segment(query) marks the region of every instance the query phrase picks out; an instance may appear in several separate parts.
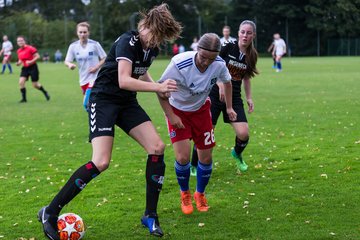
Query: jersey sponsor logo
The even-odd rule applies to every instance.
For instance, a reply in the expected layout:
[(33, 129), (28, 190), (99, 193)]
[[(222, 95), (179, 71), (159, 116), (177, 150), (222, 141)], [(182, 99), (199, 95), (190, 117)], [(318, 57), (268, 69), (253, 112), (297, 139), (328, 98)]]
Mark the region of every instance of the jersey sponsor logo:
[(246, 72), (247, 68), (247, 65), (243, 63), (238, 62), (230, 59), (227, 65), (227, 67), (232, 78), (234, 80), (240, 81), (243, 77), (243, 76)]
[[(206, 89), (202, 91), (198, 91), (190, 89), (189, 92), (192, 96), (204, 94), (209, 94), (209, 93), (211, 90), (213, 86), (217, 81), (217, 77), (215, 77), (210, 80), (210, 84), (207, 89)], [(190, 86), (190, 88), (196, 87), (195, 86), (194, 84), (193, 86), (193, 82)]]
[(247, 67), (247, 65), (243, 63), (232, 60), (229, 60), (228, 64), (241, 69), (246, 69)]
[(148, 68), (149, 67), (135, 67), (133, 71), (133, 74), (138, 75), (144, 75), (146, 72)]
[(206, 90), (202, 91), (196, 91), (190, 90), (189, 92), (192, 96), (204, 94), (209, 94), (212, 88), (213, 84), (211, 84)]

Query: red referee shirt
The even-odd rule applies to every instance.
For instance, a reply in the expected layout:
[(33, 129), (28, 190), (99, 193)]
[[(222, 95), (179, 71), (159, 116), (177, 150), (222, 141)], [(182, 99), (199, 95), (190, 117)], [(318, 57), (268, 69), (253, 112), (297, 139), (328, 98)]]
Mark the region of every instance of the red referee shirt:
[(23, 64), (24, 67), (28, 67), (30, 65), (26, 64), (27, 59), (28, 60), (32, 60), (34, 58), (34, 54), (37, 53), (37, 49), (35, 47), (28, 45), (26, 45), (22, 48), (20, 48), (17, 50), (18, 58)]

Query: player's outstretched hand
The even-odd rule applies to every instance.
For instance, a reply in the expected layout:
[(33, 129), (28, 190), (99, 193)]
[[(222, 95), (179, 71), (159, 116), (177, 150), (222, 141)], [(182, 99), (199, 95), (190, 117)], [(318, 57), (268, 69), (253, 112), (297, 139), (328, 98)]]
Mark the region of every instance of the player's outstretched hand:
[(235, 121), (237, 118), (237, 113), (232, 109), (234, 108), (229, 108), (231, 109), (227, 109), (227, 113), (230, 121)]
[(169, 92), (173, 92), (177, 91), (177, 85), (175, 80), (168, 79), (163, 82), (159, 84), (161, 85), (160, 87), (160, 91), (158, 92), (165, 93)]

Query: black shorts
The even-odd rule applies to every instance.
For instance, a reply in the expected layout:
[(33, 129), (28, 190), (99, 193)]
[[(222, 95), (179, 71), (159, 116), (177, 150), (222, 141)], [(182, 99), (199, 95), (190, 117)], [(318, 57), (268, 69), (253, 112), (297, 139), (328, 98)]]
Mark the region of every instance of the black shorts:
[(27, 67), (22, 67), (20, 77), (25, 77), (27, 81), (29, 77), (30, 75), (31, 77), (31, 81), (33, 82), (37, 82), (39, 79), (39, 72), (37, 64), (36, 63), (32, 65)]
[[(231, 121), (230, 122), (228, 115), (226, 111), (226, 105), (225, 103), (220, 101), (218, 96), (219, 95), (215, 96), (210, 95), (211, 103), (212, 124), (215, 126), (219, 117), (221, 112), (223, 113), (223, 121), (226, 123), (230, 123)], [(233, 98), (233, 101), (232, 106), (234, 110), (237, 114), (237, 120), (231, 122), (246, 122), (247, 122), (246, 114), (245, 113), (244, 109), (243, 102), (240, 96), (236, 97), (238, 98)]]
[(151, 121), (150, 117), (147, 114), (143, 109), (138, 103), (136, 98), (118, 99), (116, 97), (99, 93), (92, 93), (89, 102), (89, 143), (94, 138), (100, 136), (110, 136), (114, 137), (114, 126), (116, 125), (122, 129), (125, 133), (129, 134), (130, 130), (139, 125), (147, 121)]

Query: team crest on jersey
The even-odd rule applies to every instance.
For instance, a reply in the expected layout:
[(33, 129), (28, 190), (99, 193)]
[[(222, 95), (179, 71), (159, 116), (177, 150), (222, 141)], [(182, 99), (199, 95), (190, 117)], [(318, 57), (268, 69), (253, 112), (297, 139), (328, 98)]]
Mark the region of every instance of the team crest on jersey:
[(94, 52), (92, 50), (90, 53), (89, 51), (89, 56), (93, 56), (94, 54)]

